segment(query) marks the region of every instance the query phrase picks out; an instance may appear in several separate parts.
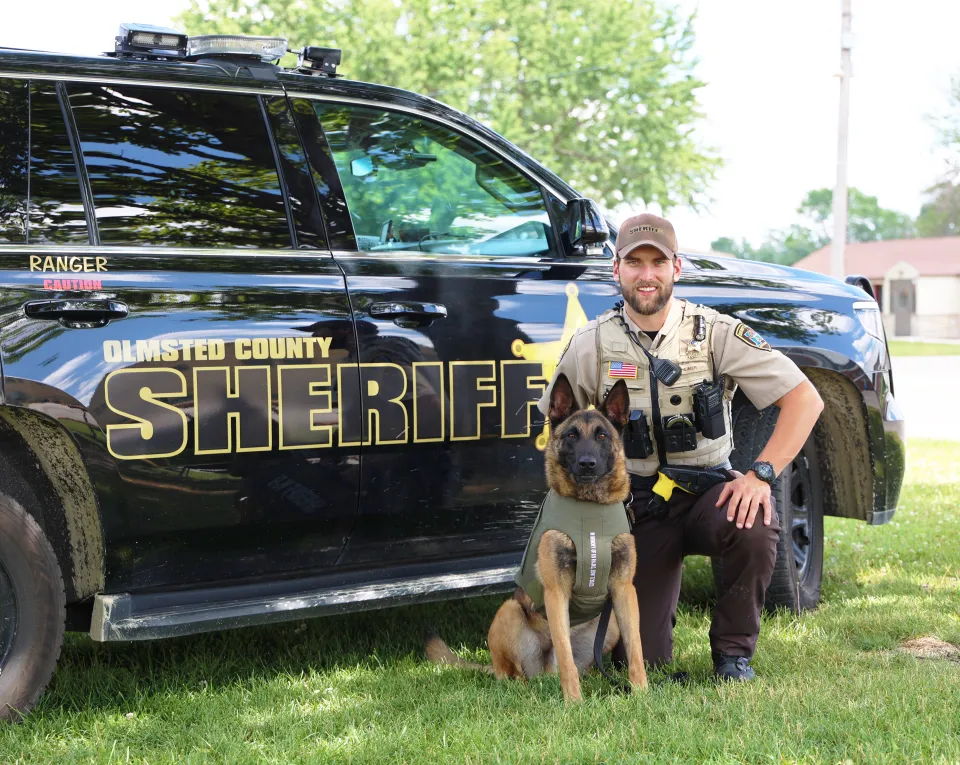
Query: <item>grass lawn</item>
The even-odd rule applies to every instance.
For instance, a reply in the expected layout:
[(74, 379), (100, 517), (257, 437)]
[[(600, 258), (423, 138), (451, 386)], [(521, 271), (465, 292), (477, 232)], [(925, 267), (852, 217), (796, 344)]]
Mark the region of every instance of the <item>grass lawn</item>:
[(689, 686), (656, 685), (649, 693), (631, 697), (615, 696), (597, 674), (584, 679), (585, 703), (566, 708), (555, 676), (522, 683), (501, 683), (488, 676), (425, 664), (419, 653), (421, 625), (432, 622), (460, 654), (486, 660), (485, 634), (500, 597), (362, 614), (149, 643), (96, 645), (82, 636), (69, 636), (55, 680), (32, 716), (21, 725), (0, 728), (0, 762), (298, 763), (445, 762), (954, 763), (960, 761), (960, 661), (916, 657), (900, 649), (902, 642), (927, 636), (960, 645), (960, 484), (954, 479), (960, 444), (914, 441), (909, 444), (908, 478), (894, 522), (881, 528), (828, 518), (823, 603), (814, 614), (766, 616), (755, 665), (761, 679), (751, 684), (718, 686), (711, 680), (707, 636), (712, 585), (706, 560), (689, 558), (676, 631), (678, 664), (693, 674)]
[(906, 341), (900, 340), (888, 340), (890, 356), (926, 356), (949, 355), (960, 355), (960, 344)]

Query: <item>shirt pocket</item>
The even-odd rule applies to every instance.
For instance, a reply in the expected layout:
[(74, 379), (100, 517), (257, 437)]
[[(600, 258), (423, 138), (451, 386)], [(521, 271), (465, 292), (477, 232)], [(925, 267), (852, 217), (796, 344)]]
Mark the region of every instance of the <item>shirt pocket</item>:
[[(630, 409), (648, 409), (650, 405), (642, 400), (647, 396), (648, 389), (643, 370), (638, 370), (638, 378), (634, 379), (621, 378), (627, 386), (630, 398)], [(603, 395), (601, 400), (605, 399), (614, 386), (619, 380), (607, 377), (603, 381)]]

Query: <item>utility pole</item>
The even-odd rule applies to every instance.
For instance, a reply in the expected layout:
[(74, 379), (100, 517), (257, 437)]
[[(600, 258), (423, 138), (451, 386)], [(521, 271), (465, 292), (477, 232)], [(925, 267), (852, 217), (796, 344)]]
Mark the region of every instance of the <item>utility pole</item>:
[(851, 0), (842, 0), (842, 14), (840, 96), (838, 126), (837, 170), (833, 201), (834, 230), (831, 254), (831, 275), (840, 279), (845, 278), (845, 257), (844, 253), (847, 236), (848, 210), (847, 158), (849, 115), (850, 80), (852, 76), (851, 51), (852, 45), (851, 16)]

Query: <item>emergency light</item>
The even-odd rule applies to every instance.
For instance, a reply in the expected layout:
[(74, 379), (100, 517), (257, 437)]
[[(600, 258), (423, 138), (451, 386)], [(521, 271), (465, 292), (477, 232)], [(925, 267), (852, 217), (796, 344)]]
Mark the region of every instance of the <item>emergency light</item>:
[(187, 45), (187, 57), (192, 58), (215, 55), (251, 56), (258, 58), (262, 61), (268, 62), (280, 59), (287, 51), (287, 39), (280, 37), (262, 37), (239, 35), (201, 35), (189, 37)]
[(174, 29), (144, 24), (125, 23), (120, 25), (120, 33), (115, 39), (115, 55), (144, 55), (177, 58), (185, 57), (187, 50), (188, 36)]
[(306, 46), (299, 51), (296, 71), (305, 74), (319, 74), (337, 78), (336, 68), (341, 62), (342, 53), (340, 49), (311, 46)]

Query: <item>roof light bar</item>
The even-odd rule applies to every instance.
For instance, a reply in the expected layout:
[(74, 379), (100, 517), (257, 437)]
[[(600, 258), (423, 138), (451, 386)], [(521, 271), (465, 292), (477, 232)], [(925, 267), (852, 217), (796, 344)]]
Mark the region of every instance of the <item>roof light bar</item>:
[(341, 63), (342, 53), (340, 49), (311, 46), (306, 46), (298, 52), (298, 61), (296, 69), (299, 73), (310, 74), (320, 74), (332, 77), (343, 76), (336, 73), (337, 66)]
[(185, 34), (173, 29), (144, 24), (125, 23), (120, 25), (120, 33), (115, 39), (115, 54), (121, 55), (182, 58), (186, 55), (188, 38)]
[(265, 62), (273, 61), (281, 58), (287, 51), (287, 39), (280, 37), (259, 37), (240, 35), (202, 35), (189, 37), (186, 55), (190, 58), (215, 55), (254, 56)]

